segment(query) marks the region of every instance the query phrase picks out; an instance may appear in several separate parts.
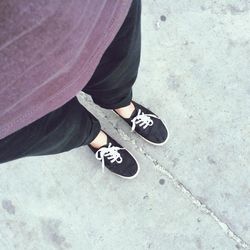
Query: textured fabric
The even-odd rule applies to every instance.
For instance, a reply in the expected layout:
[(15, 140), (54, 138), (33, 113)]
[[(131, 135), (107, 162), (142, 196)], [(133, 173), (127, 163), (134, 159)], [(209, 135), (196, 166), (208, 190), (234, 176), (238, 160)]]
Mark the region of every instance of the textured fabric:
[[(134, 111), (129, 118), (125, 118), (121, 117), (131, 128), (131, 131), (134, 131), (138, 133), (138, 134), (149, 142), (155, 145), (162, 145), (167, 141), (168, 137), (168, 130), (166, 126), (162, 120), (153, 112), (142, 105), (132, 100), (133, 103), (135, 107)], [(115, 112), (119, 115), (116, 111)]]
[(90, 94), (94, 102), (103, 108), (111, 109), (123, 107), (129, 105), (130, 101), (132, 98), (132, 88), (131, 88), (135, 81), (137, 76), (140, 59), (141, 39), (141, 0), (134, 0), (127, 16), (121, 28), (109, 47), (105, 52), (102, 59), (97, 67), (93, 76), (83, 90), (86, 93)]
[(25, 127), (0, 140), (0, 163), (4, 163), (13, 160), (29, 156), (47, 155), (65, 152), (78, 147), (87, 143), (89, 140), (92, 141), (100, 131), (100, 123), (91, 113), (80, 104), (76, 97), (74, 98), (59, 108), (53, 111)]
[[(83, 145), (89, 144), (97, 135), (101, 128), (100, 122), (85, 108), (79, 103), (76, 96), (61, 107), (53, 111), (32, 123), (0, 140), (0, 163), (2, 163), (24, 157), (31, 156), (61, 153)], [(99, 106), (109, 106), (110, 110), (118, 106), (128, 105), (131, 101), (132, 95), (132, 89), (138, 70), (140, 54), (140, 31), (140, 11), (141, 5), (140, 0), (135, 0), (133, 3), (125, 20), (116, 36), (102, 57), (101, 60), (90, 81), (83, 90), (84, 91), (87, 86), (91, 92), (91, 96)], [(122, 67), (110, 67), (114, 59), (119, 51), (119, 56), (115, 58), (116, 65), (122, 65)], [(109, 79), (102, 89), (100, 84), (104, 84), (104, 80), (108, 75)], [(130, 44), (126, 47), (125, 51), (121, 49), (126, 44)], [(94, 79), (98, 80), (95, 85)]]
[(27, 0), (0, 0), (0, 105), (0, 139), (22, 128), (61, 106), (74, 97), (87, 83), (91, 77), (103, 54), (115, 36), (122, 24), (128, 12), (132, 0), (76, 0), (72, 1), (64, 0), (41, 0), (37, 1)]
[(89, 146), (90, 150), (94, 153), (97, 160), (100, 161), (103, 173), (108, 170), (117, 175), (123, 178), (127, 179), (131, 179), (137, 176), (140, 170), (139, 164), (132, 154), (117, 141), (109, 135), (107, 135), (107, 143), (98, 149), (95, 148), (90, 145)]

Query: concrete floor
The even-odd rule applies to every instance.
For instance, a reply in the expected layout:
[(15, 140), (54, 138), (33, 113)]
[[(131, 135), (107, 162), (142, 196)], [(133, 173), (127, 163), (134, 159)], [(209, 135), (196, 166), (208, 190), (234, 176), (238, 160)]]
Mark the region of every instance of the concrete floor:
[(0, 250), (65, 250), (69, 249), (76, 250), (129, 250), (193, 250), (197, 249), (212, 250), (250, 249), (250, 75), (250, 0), (234, 0), (207, 1), (195, 0), (170, 1), (160, 0), (143, 1), (142, 30), (142, 59), (138, 79), (134, 87), (134, 99), (152, 110), (167, 122), (170, 132), (169, 142), (164, 147), (156, 147), (147, 144), (134, 134), (130, 134), (129, 128), (111, 112), (97, 107), (86, 95), (82, 100), (84, 105), (99, 118), (104, 129), (135, 154), (141, 166), (141, 172), (136, 179), (128, 181), (111, 174), (107, 171), (103, 174), (91, 151), (85, 146), (69, 152), (52, 156), (31, 157), (0, 165)]

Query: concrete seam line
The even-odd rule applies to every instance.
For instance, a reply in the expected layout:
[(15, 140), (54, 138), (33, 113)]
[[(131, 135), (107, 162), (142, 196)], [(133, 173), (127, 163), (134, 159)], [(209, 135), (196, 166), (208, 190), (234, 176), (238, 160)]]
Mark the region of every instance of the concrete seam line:
[[(145, 155), (153, 164), (154, 168), (162, 173), (166, 176), (168, 177), (168, 179), (172, 181), (173, 185), (183, 193), (186, 194), (193, 204), (203, 212), (211, 216), (219, 225), (222, 229), (229, 237), (230, 238), (237, 242), (241, 247), (246, 249), (250, 249), (250, 247), (243, 239), (230, 229), (230, 227), (224, 222), (213, 212), (211, 208), (209, 208), (206, 204), (202, 203), (199, 199), (194, 196), (191, 191), (174, 176), (171, 172), (167, 170), (155, 159), (142, 148), (136, 144), (135, 140), (130, 140), (143, 155)], [(120, 136), (126, 141), (129, 136), (124, 133), (124, 132), (117, 128), (106, 118), (104, 119), (107, 119), (109, 123), (113, 125), (113, 128), (115, 128)]]
[[(220, 227), (226, 235), (237, 243), (241, 248), (248, 249), (250, 250), (250, 246), (243, 239), (230, 229), (230, 227), (217, 216), (213, 210), (203, 203), (197, 198), (193, 195), (191, 191), (174, 176), (170, 171), (165, 169), (163, 165), (159, 164), (158, 160), (153, 158), (150, 154), (145, 151), (142, 147), (138, 146), (135, 140), (130, 138), (122, 129), (117, 128), (113, 122), (100, 110), (95, 110), (95, 112), (108, 122), (117, 132), (123, 140), (128, 141), (129, 141), (134, 145), (135, 145), (138, 150), (152, 162), (155, 169), (159, 171), (163, 174), (168, 177), (168, 178), (173, 184), (176, 189), (179, 190), (187, 196), (196, 207), (197, 208), (202, 212), (212, 217), (213, 219)], [(93, 107), (93, 103), (89, 100), (83, 97), (82, 95), (82, 99), (83, 98), (85, 103), (87, 103)]]

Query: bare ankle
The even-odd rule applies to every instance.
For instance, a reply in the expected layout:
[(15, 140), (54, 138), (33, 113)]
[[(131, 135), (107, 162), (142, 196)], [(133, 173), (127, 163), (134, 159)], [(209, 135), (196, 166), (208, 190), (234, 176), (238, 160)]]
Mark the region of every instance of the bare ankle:
[(135, 109), (135, 107), (133, 103), (131, 102), (128, 106), (116, 109), (115, 110), (116, 112), (124, 118), (128, 118), (132, 116), (131, 115)]
[(103, 146), (107, 144), (107, 135), (101, 130), (94, 140), (90, 143), (91, 146), (95, 148), (101, 148), (99, 147)]

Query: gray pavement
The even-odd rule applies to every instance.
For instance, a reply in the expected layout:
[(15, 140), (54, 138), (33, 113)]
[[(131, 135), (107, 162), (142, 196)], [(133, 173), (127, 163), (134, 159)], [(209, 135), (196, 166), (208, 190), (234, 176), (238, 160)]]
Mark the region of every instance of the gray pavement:
[(142, 250), (146, 249), (161, 250), (213, 250), (250, 249), (250, 94), (250, 1), (232, 0), (211, 1), (191, 0), (173, 1), (151, 0), (143, 2), (142, 29), (142, 57), (139, 76), (134, 87), (134, 99), (152, 110), (165, 120), (170, 130), (169, 142), (161, 148), (146, 144), (141, 138), (131, 133), (127, 125), (114, 114), (95, 105), (88, 96), (78, 98), (101, 122), (103, 129), (131, 151), (137, 158), (141, 166), (141, 171), (137, 178), (129, 181), (121, 179), (107, 171), (103, 174), (100, 166), (89, 149), (82, 147), (69, 152), (52, 156), (30, 157), (0, 165), (0, 250), (68, 250), (97, 250), (101, 249), (114, 250)]

